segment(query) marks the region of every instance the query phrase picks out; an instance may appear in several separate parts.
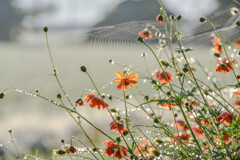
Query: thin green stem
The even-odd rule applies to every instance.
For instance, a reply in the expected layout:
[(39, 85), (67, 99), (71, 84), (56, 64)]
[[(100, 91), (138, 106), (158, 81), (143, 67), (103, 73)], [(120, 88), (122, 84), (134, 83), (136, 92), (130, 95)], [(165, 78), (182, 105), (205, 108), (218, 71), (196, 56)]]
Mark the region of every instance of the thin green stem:
[(63, 87), (60, 82), (57, 75), (57, 71), (55, 67), (51, 52), (48, 40), (47, 32), (45, 32), (46, 37), (46, 41), (49, 55), (50, 57), (50, 59), (54, 73), (53, 74), (57, 81), (57, 82), (61, 89), (64, 94), (64, 95), (67, 99), (71, 106), (73, 107), (73, 105), (67, 94), (63, 88)]
[(58, 107), (63, 108), (61, 109), (65, 109), (67, 108), (70, 112), (77, 114), (78, 116), (84, 120), (94, 128), (108, 138), (115, 142), (115, 140), (100, 129), (97, 127), (83, 116), (80, 114), (75, 110), (71, 109), (67, 107), (65, 108), (62, 104), (59, 104), (53, 100), (49, 98), (42, 96), (38, 94), (37, 94), (27, 91), (14, 88), (11, 87), (11, 89), (15, 89), (13, 91), (9, 91), (10, 88), (7, 88), (9, 89), (5, 91), (6, 93), (17, 92), (25, 93), (27, 95), (32, 95), (47, 101), (57, 106)]
[[(78, 125), (80, 127), (84, 134), (93, 146), (93, 147), (97, 149), (97, 148), (91, 139), (83, 128), (80, 122), (78, 122), (68, 109), (64, 104), (61, 98), (60, 100), (63, 106), (68, 113), (72, 118)], [(104, 160), (104, 158), (101, 153), (97, 150), (98, 153), (103, 160)]]
[[(100, 92), (96, 86), (92, 78), (88, 72), (85, 72), (88, 76), (93, 85), (97, 92), (102, 101), (105, 103)], [(111, 112), (107, 106), (106, 108), (112, 119), (115, 123), (117, 123)], [(121, 135), (121, 131), (120, 134), (125, 143), (129, 149), (130, 149), (130, 148), (126, 140), (122, 134)], [(144, 156), (143, 157), (144, 159)]]
[(23, 158), (16, 144), (15, 145), (15, 141), (12, 135), (12, 133), (10, 133), (11, 141), (12, 145), (13, 144), (16, 151), (21, 159)]
[(85, 147), (86, 147), (86, 148), (93, 156), (95, 158), (98, 160), (98, 159), (90, 149), (79, 139), (74, 136), (72, 136), (71, 141), (72, 144), (73, 139), (77, 140), (79, 142)]
[[(229, 63), (231, 64), (232, 63), (227, 53), (224, 43), (222, 41), (221, 36), (220, 38), (219, 34), (214, 25), (210, 20), (207, 20), (207, 22), (211, 24), (214, 30), (217, 35), (218, 39), (219, 38), (225, 53), (225, 54), (227, 58)], [(235, 72), (234, 67), (232, 67), (232, 71), (238, 83), (240, 83)]]
[(4, 148), (6, 150), (10, 153), (17, 158), (19, 158), (19, 156), (12, 151), (7, 147), (1, 144), (0, 143), (0, 147)]
[[(181, 104), (178, 104), (179, 106), (185, 121), (186, 121), (186, 122), (193, 137), (197, 145), (197, 146), (199, 149), (201, 153), (202, 155), (203, 153), (201, 147), (193, 131), (192, 130), (187, 118), (186, 117), (185, 113), (182, 108)], [(144, 42), (142, 42), (146, 47), (150, 49), (150, 50), (153, 54), (159, 65), (163, 71), (164, 74), (168, 82), (171, 89), (175, 95), (176, 98), (176, 95), (171, 83), (169, 80), (167, 75), (160, 62), (155, 53), (150, 46), (149, 46)], [(170, 97), (170, 96), (166, 94), (167, 95), (172, 101), (172, 97)]]

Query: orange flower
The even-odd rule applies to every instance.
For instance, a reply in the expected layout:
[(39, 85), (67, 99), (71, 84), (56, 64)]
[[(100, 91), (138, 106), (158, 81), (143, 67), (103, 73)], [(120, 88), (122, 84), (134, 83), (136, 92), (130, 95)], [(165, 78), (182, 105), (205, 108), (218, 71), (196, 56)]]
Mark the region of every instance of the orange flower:
[[(230, 142), (229, 138), (230, 140), (229, 135), (225, 134), (224, 136), (223, 134), (223, 138), (222, 136), (223, 140), (227, 143), (226, 144), (230, 143)], [(214, 138), (219, 142), (221, 142), (221, 140), (215, 135), (212, 137)]]
[(108, 156), (115, 157), (119, 159), (120, 159), (128, 155), (127, 152), (127, 148), (121, 145), (113, 143), (114, 142), (109, 141), (105, 141), (104, 144), (106, 144), (106, 148), (104, 150), (107, 155)]
[(164, 17), (161, 15), (159, 15), (156, 17), (156, 21), (160, 23), (162, 23), (164, 21)]
[(211, 125), (209, 121), (205, 120), (204, 120), (200, 122), (202, 125), (206, 125), (210, 126)]
[(192, 129), (193, 131), (200, 139), (204, 137), (204, 135), (201, 129), (198, 125), (195, 125)]
[(234, 46), (238, 48), (240, 48), (240, 40), (239, 42), (236, 38), (233, 42)]
[[(190, 134), (183, 133), (185, 134), (181, 134), (179, 137), (177, 133), (175, 136), (175, 137), (181, 139), (182, 140), (189, 141), (190, 136), (188, 135)], [(173, 137), (172, 139), (171, 137), (171, 141), (175, 144), (178, 144)]]
[(189, 129), (183, 120), (176, 120), (176, 124), (175, 129), (177, 126), (177, 128), (182, 130), (186, 132), (188, 129), (189, 131)]
[(236, 63), (238, 62), (234, 59), (233, 59), (229, 62), (227, 58), (226, 57), (223, 61), (223, 62), (231, 71), (234, 67), (234, 63)]
[(75, 104), (80, 106), (84, 106), (83, 100), (80, 98), (76, 100), (75, 103)]
[(223, 62), (222, 64), (217, 66), (218, 67), (216, 67), (213, 69), (217, 72), (227, 73), (230, 72), (231, 68), (230, 70)]
[(104, 109), (108, 107), (109, 107), (108, 104), (103, 101), (99, 98), (96, 97), (94, 93), (88, 93), (90, 94), (86, 94), (84, 97), (84, 100), (86, 100), (86, 103), (89, 103), (89, 106), (92, 108), (100, 109), (102, 107)]
[(117, 129), (116, 133), (121, 134), (123, 134), (123, 131), (128, 129), (125, 127), (124, 128), (125, 123), (123, 121), (117, 122), (114, 121), (109, 124), (111, 130), (114, 131), (116, 129)]
[[(164, 74), (164, 72), (161, 73), (160, 70), (157, 70), (152, 73), (155, 75), (155, 79), (156, 79), (156, 81), (159, 81), (159, 83), (166, 83), (169, 84), (169, 81), (171, 83), (172, 82), (172, 78), (174, 78), (172, 77), (171, 73), (168, 72), (165, 72), (165, 74)], [(166, 76), (165, 75), (166, 74)], [(166, 77), (167, 76), (167, 77)]]
[(218, 115), (217, 121), (218, 119), (218, 122), (222, 123), (223, 121), (225, 125), (229, 126), (232, 122), (232, 121), (234, 118), (230, 113), (225, 111), (226, 112), (221, 113), (219, 117)]
[(220, 56), (223, 52), (222, 51), (222, 47), (220, 43), (220, 39), (219, 38), (211, 37), (211, 40), (214, 46), (214, 51), (220, 54)]
[[(163, 107), (168, 107), (169, 109), (170, 110), (171, 110), (173, 106), (178, 106), (179, 102), (165, 102), (161, 103), (160, 101), (159, 105)], [(181, 105), (185, 104), (183, 103), (185, 102), (181, 102)], [(175, 99), (174, 97), (173, 99)]]
[(136, 85), (138, 84), (137, 79), (138, 81), (138, 76), (135, 74), (137, 73), (135, 73), (131, 75), (130, 76), (131, 72), (127, 73), (124, 75), (120, 72), (116, 72), (117, 79), (112, 80), (115, 81), (120, 81), (116, 86), (116, 87), (118, 90), (123, 89), (124, 92), (127, 88), (128, 90), (128, 86), (130, 88), (134, 87), (131, 85)]
[(76, 148), (75, 148), (72, 146), (68, 147), (70, 148), (67, 147), (66, 149), (66, 153), (70, 153), (68, 154), (73, 153), (77, 152)]
[(240, 90), (239, 90), (234, 94), (238, 97), (240, 97)]
[[(151, 151), (155, 149), (157, 149), (149, 143), (148, 140), (142, 140), (142, 141), (139, 147), (141, 151), (141, 152), (146, 153), (153, 155), (153, 153)], [(140, 152), (137, 147), (135, 150), (135, 153), (139, 155), (140, 153)]]
[(237, 99), (234, 104), (236, 106), (240, 106), (240, 99)]
[(151, 39), (153, 37), (151, 32), (149, 31), (140, 31), (138, 34), (138, 35), (143, 37), (143, 38), (147, 40), (147, 39)]
[(221, 45), (215, 45), (214, 50), (216, 52), (220, 54), (221, 56), (222, 53), (222, 49)]

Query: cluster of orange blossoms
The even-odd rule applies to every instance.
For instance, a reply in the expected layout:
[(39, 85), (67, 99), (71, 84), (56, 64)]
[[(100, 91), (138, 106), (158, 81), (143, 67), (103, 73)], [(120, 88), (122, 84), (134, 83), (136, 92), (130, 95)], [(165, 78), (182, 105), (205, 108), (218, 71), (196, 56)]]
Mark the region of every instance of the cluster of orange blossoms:
[[(222, 61), (222, 58), (218, 59), (220, 60), (217, 60), (217, 67), (216, 67), (213, 69), (217, 72), (227, 73), (231, 71), (234, 67), (234, 63), (235, 64), (238, 62), (235, 59), (229, 60), (226, 58), (225, 57)], [(220, 39), (215, 37), (211, 37), (211, 40), (214, 47), (213, 49), (214, 51), (217, 55), (217, 57), (221, 57), (221, 55), (223, 54), (221, 41)], [(237, 45), (237, 43), (235, 40), (234, 45)]]
[[(135, 74), (137, 73), (131, 74), (131, 72), (127, 73), (124, 74), (120, 72), (116, 72), (117, 79), (112, 80), (115, 81), (119, 81), (119, 82), (116, 86), (117, 90), (121, 90), (122, 89), (124, 91), (128, 89), (129, 88), (131, 89), (133, 86), (138, 84), (137, 79), (138, 81), (138, 76)], [(104, 109), (109, 107), (109, 105), (100, 98), (96, 97), (97, 96), (93, 93), (88, 93), (87, 95), (86, 93), (83, 99), (80, 98), (75, 101), (75, 105), (84, 106), (84, 100), (88, 103), (89, 107), (97, 109)], [(125, 147), (110, 141), (105, 141), (104, 144), (106, 144), (105, 153), (109, 156), (115, 157), (119, 159), (123, 158), (123, 157), (127, 156), (127, 148)], [(116, 130), (116, 133), (121, 134), (128, 129), (124, 126), (127, 125), (122, 121), (118, 120), (120, 121), (114, 121), (109, 124), (110, 128), (112, 131)], [(69, 153), (75, 153), (76, 151), (77, 150), (73, 147), (69, 147), (71, 148), (67, 148), (66, 152)]]
[(105, 141), (104, 143), (106, 146), (105, 150), (104, 150), (107, 155), (108, 156), (115, 157), (119, 159), (120, 159), (128, 155), (127, 152), (127, 148), (121, 145), (113, 143), (112, 141)]
[[(181, 131), (179, 135), (177, 134), (176, 133), (175, 137), (185, 141), (188, 143), (190, 137), (188, 133), (187, 133), (189, 129), (184, 121), (181, 120), (177, 120), (175, 125), (173, 125)], [(237, 115), (233, 115), (226, 111), (224, 111), (216, 118), (214, 119), (221, 124), (226, 124), (224, 125), (229, 126), (237, 117)], [(203, 133), (201, 128), (200, 127), (197, 123), (194, 123), (193, 127), (191, 127), (191, 128), (195, 135), (197, 135), (201, 140), (204, 136), (204, 133)], [(223, 139), (227, 145), (228, 144), (231, 142), (231, 137), (226, 131), (225, 134), (223, 135)], [(204, 120), (202, 120), (201, 123), (201, 125), (211, 126), (211, 125), (208, 121)], [(218, 141), (221, 142), (218, 136), (214, 135), (213, 138), (214, 138)], [(179, 144), (173, 139), (172, 137), (172, 142), (174, 142), (175, 144)], [(204, 147), (208, 147), (210, 146), (206, 146)], [(239, 117), (240, 119), (240, 116)]]

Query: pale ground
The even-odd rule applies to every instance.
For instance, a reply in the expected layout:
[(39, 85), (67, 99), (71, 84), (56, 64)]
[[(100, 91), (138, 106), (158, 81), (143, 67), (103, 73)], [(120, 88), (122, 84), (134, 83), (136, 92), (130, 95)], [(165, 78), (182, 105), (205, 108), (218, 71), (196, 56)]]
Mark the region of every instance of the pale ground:
[[(97, 86), (100, 87), (110, 83), (115, 77), (115, 71), (122, 71), (122, 67), (117, 65), (112, 65), (107, 61), (112, 57), (117, 64), (132, 64), (132, 70), (136, 70), (146, 74), (144, 60), (140, 55), (144, 52), (148, 52), (147, 62), (150, 64), (149, 69), (152, 73), (156, 68), (156, 62), (148, 50), (142, 46), (126, 47), (113, 47), (109, 48), (99, 47), (88, 47), (81, 45), (76, 42), (67, 41), (62, 37), (60, 33), (49, 34), (49, 38), (52, 51), (52, 55), (57, 69), (59, 73), (59, 78), (72, 101), (77, 99), (85, 88), (94, 88), (86, 76), (79, 70), (80, 66), (85, 65), (95, 81)], [(30, 144), (41, 141), (46, 146), (55, 147), (60, 145), (60, 141), (63, 137), (69, 143), (70, 138), (73, 133), (77, 135), (80, 130), (70, 117), (66, 113), (63, 109), (58, 108), (51, 104), (40, 99), (17, 93), (6, 94), (3, 100), (0, 100), (0, 144), (11, 146), (7, 141), (9, 140), (8, 129), (14, 130), (14, 136), (18, 144), (22, 150)], [(14, 87), (34, 92), (36, 89), (40, 89), (40, 93), (45, 96), (56, 100), (56, 96), (60, 90), (53, 76), (51, 75), (52, 71), (51, 65), (45, 41), (44, 33), (37, 33), (33, 34), (28, 34), (20, 41), (13, 43), (0, 43), (0, 80), (1, 78), (0, 92), (9, 87)], [(85, 107), (79, 109), (80, 113), (84, 115), (107, 132), (110, 133), (108, 125), (111, 120), (105, 111), (100, 111)], [(210, 68), (215, 65), (209, 52), (209, 48), (205, 48), (191, 54), (191, 56), (196, 56)], [(148, 83), (143, 83), (141, 78), (139, 85), (145, 94), (151, 94), (151, 85)], [(122, 96), (122, 92), (116, 90), (114, 86), (102, 91), (110, 92), (114, 95)], [(138, 122), (144, 121), (143, 116), (138, 116), (138, 111), (130, 113)], [(98, 133), (91, 128), (87, 128), (88, 133), (97, 140)], [(122, 103), (116, 102), (114, 106), (120, 108), (124, 107)], [(199, 71), (198, 77), (206, 80), (201, 71)], [(85, 139), (83, 135), (78, 135), (80, 139)], [(98, 141), (103, 142), (103, 140)]]

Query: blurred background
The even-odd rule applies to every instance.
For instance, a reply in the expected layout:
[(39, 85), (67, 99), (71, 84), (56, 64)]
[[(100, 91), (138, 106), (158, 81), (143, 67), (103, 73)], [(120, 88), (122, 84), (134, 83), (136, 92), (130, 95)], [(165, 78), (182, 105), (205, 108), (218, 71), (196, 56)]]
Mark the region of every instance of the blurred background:
[[(111, 66), (108, 62), (109, 58), (117, 59), (119, 63), (138, 66), (142, 61), (140, 54), (144, 51), (131, 47), (119, 49), (112, 48), (108, 49), (101, 47), (101, 43), (97, 48), (88, 45), (80, 44), (79, 37), (86, 35), (90, 32), (90, 28), (109, 30), (108, 27), (132, 21), (143, 21), (154, 20), (159, 13), (160, 6), (156, 0), (50, 0), (0, 0), (0, 80), (0, 91), (4, 91), (7, 87), (14, 87), (34, 92), (38, 88), (41, 94), (56, 100), (56, 95), (61, 92), (52, 74), (52, 70), (45, 41), (45, 35), (42, 30), (43, 26), (48, 26), (49, 30), (49, 40), (55, 62), (59, 73), (59, 77), (70, 97), (73, 101), (80, 97), (85, 88), (93, 88), (87, 79), (79, 70), (80, 65), (86, 65), (96, 81), (98, 86), (103, 86), (108, 84), (115, 77), (114, 72), (123, 69), (118, 66)], [(17, 145), (22, 153), (30, 152), (34, 154), (40, 153), (44, 155), (50, 155), (51, 149), (60, 147), (60, 140), (65, 139), (69, 144), (71, 135), (76, 135), (84, 140), (85, 138), (69, 116), (62, 110), (42, 100), (32, 97), (17, 93), (12, 93), (6, 95), (0, 102), (0, 143), (12, 148), (14, 147), (7, 141), (10, 139), (8, 132), (9, 128), (13, 130)], [(185, 21), (198, 21), (199, 17), (204, 16), (231, 8), (236, 5), (230, 0), (164, 0), (163, 2), (166, 7), (168, 14), (181, 14)], [(81, 108), (81, 113), (95, 122), (104, 117), (104, 121), (96, 125), (110, 132), (108, 125), (105, 121), (110, 122), (110, 119), (106, 119), (106, 112), (89, 109)], [(100, 144), (104, 141), (99, 137), (94, 129), (90, 128), (84, 123), (91, 137)], [(0, 159), (3, 160), (8, 153), (0, 148)], [(193, 25), (186, 25), (187, 30), (192, 30), (197, 26)]]
[[(3, 41), (16, 40), (21, 32), (28, 30), (39, 30), (45, 25), (54, 30), (72, 30), (93, 27), (114, 25), (131, 21), (153, 20), (159, 12), (159, 6), (157, 0), (117, 0), (113, 1), (109, 0), (73, 0), (69, 1), (65, 0), (51, 0), (53, 1), (44, 0), (40, 1), (36, 0), (24, 0), (20, 1), (16, 0), (1, 0), (0, 17), (1, 23), (0, 40)], [(204, 16), (220, 10), (226, 10), (234, 5), (231, 0), (204, 0), (200, 1), (194, 0), (170, 0), (168, 1), (163, 1), (169, 13), (174, 15), (181, 14), (185, 19), (192, 20), (198, 19), (200, 16)]]

